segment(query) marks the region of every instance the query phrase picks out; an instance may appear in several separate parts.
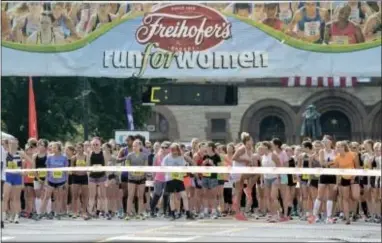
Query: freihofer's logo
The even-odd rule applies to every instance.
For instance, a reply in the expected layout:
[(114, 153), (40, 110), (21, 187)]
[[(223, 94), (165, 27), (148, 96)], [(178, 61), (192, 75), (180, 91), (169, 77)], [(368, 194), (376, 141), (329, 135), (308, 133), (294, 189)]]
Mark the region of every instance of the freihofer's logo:
[[(248, 51), (240, 52), (235, 50), (235, 48), (240, 48), (240, 36), (237, 36), (237, 43), (232, 43), (231, 23), (221, 14), (217, 11), (206, 6), (197, 4), (171, 4), (160, 8), (155, 11), (145, 15), (142, 21), (142, 25), (137, 28), (135, 36), (138, 43), (146, 46), (144, 52), (136, 51), (104, 51), (104, 68), (132, 68), (140, 70), (134, 76), (142, 76), (149, 66), (153, 70), (174, 68), (183, 69), (232, 69), (255, 68), (263, 68), (267, 67), (268, 58), (267, 53), (258, 51), (252, 52)], [(215, 48), (220, 44), (225, 44), (226, 41), (227, 45), (222, 48), (222, 51), (208, 51)]]
[(136, 32), (136, 38), (139, 44), (156, 43), (159, 48), (169, 51), (203, 51), (211, 48), (231, 37), (231, 24), (218, 12), (201, 5), (177, 5), (164, 7), (144, 17), (143, 21), (143, 25), (138, 28)]

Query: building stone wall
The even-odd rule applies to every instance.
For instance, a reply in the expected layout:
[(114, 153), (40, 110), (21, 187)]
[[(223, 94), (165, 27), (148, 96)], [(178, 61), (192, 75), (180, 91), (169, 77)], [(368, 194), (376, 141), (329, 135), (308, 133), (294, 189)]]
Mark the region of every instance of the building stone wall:
[[(159, 113), (166, 117), (169, 123), (169, 138), (182, 141), (188, 141), (195, 137), (202, 139), (236, 140), (239, 136), (240, 132), (249, 130), (257, 138), (259, 131), (259, 125), (262, 119), (269, 115), (273, 115), (281, 118), (285, 125), (287, 142), (298, 142), (301, 123), (301, 115), (307, 105), (311, 104), (315, 104), (319, 112), (323, 113), (327, 111), (335, 110), (344, 113), (349, 119), (352, 129), (352, 139), (359, 140), (367, 137), (378, 136), (374, 134), (381, 131), (381, 86), (362, 86), (344, 89), (336, 88), (274, 87), (257, 87), (245, 86), (239, 88), (239, 101), (237, 106), (155, 106), (154, 111)], [(211, 133), (211, 119), (227, 119), (226, 133), (222, 134), (215, 134)]]

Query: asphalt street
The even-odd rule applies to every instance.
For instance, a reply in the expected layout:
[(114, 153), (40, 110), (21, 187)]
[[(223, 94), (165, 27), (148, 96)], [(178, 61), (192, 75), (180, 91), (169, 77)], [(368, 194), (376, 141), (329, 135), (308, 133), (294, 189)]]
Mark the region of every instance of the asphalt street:
[(296, 220), (287, 222), (270, 224), (262, 220), (252, 220), (245, 222), (240, 222), (229, 218), (214, 220), (202, 220), (188, 221), (180, 219), (172, 223), (166, 219), (154, 219), (125, 221), (116, 219), (109, 221), (102, 219), (84, 221), (80, 219), (44, 220), (36, 222), (32, 220), (23, 219), (19, 224), (6, 223), (6, 228), (2, 230), (2, 242), (50, 242), (54, 241), (67, 242), (140, 242), (251, 242), (269, 242), (273, 241), (292, 242), (381, 242), (381, 225), (361, 222), (356, 222), (350, 225), (345, 225), (341, 222), (333, 225), (319, 224), (309, 224)]

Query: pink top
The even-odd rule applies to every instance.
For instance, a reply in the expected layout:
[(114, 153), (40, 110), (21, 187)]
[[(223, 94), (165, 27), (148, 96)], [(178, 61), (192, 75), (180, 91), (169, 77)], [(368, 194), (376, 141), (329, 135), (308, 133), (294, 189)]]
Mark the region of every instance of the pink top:
[(357, 43), (356, 34), (356, 27), (353, 23), (349, 21), (347, 27), (343, 29), (340, 29), (335, 21), (332, 25), (330, 29), (331, 33), (331, 37), (332, 41), (338, 44), (355, 44)]
[(279, 158), (280, 162), (281, 165), (284, 166), (288, 165), (289, 158), (288, 157), (287, 153), (284, 151), (282, 151), (278, 154), (277, 154)]
[[(159, 152), (155, 158), (154, 165), (155, 166), (160, 166), (162, 165), (162, 161), (165, 156), (165, 154), (161, 152)], [(161, 172), (157, 172), (156, 171), (154, 180), (157, 181), (163, 182), (167, 181), (165, 179), (165, 173)]]

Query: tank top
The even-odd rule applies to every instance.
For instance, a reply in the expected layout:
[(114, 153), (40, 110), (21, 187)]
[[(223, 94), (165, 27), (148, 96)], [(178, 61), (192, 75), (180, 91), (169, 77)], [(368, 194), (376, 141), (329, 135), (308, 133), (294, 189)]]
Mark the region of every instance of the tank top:
[[(266, 155), (263, 155), (262, 157), (261, 166), (264, 167), (276, 167), (276, 163), (272, 160), (272, 152), (271, 152)], [(277, 178), (277, 175), (275, 174), (264, 174), (264, 178), (266, 179), (270, 179)]]
[[(77, 157), (75, 157), (72, 165), (74, 166), (72, 167), (86, 167), (87, 165), (87, 160), (85, 155), (85, 159), (81, 159), (80, 161)], [(72, 175), (86, 175), (87, 173), (83, 171), (77, 171), (72, 173), (74, 174)]]
[(357, 43), (356, 34), (356, 29), (355, 25), (351, 22), (349, 21), (347, 26), (345, 27), (347, 28), (341, 29), (339, 28), (338, 23), (334, 22), (332, 25), (332, 28), (330, 28), (331, 34), (331, 38), (333, 43), (338, 44), (355, 44)]
[(351, 7), (350, 17), (349, 15), (349, 20), (357, 24), (362, 24), (364, 22), (365, 16), (363, 12), (361, 10), (361, 2), (358, 2), (358, 4), (354, 6), (354, 5), (349, 7)]
[[(239, 162), (237, 161), (233, 161), (232, 166), (235, 167), (242, 167), (247, 166), (246, 163)], [(246, 160), (250, 160), (251, 158), (248, 153), (247, 149), (245, 149), (245, 153), (240, 156), (240, 159)]]
[(324, 150), (324, 158), (327, 165), (330, 162), (334, 161), (335, 155), (336, 157), (334, 150), (332, 149), (331, 148), (330, 152), (326, 152), (328, 151)]
[[(46, 163), (47, 157), (46, 153), (43, 157), (39, 157), (39, 155), (38, 154), (35, 158), (35, 165), (36, 169), (42, 168), (46, 168)], [(47, 175), (47, 172), (45, 171), (40, 171), (36, 174), (38, 174), (38, 178), (44, 180)]]
[[(92, 152), (90, 156), (90, 166), (98, 165), (103, 166), (105, 165), (104, 156), (102, 150), (100, 153), (96, 153)], [(106, 175), (106, 173), (104, 172), (91, 172), (89, 175), (89, 177), (96, 178), (100, 178)]]
[(281, 3), (280, 3), (278, 15), (278, 19), (282, 21), (284, 24), (288, 25), (291, 21), (293, 17), (293, 12), (291, 7), (291, 3), (288, 3), (288, 8), (281, 8)]
[(316, 9), (316, 13), (314, 18), (309, 18), (307, 15), (307, 13), (305, 7), (303, 9), (303, 16), (301, 20), (299, 21), (297, 25), (299, 30), (303, 32), (304, 32), (304, 36), (310, 37), (311, 36), (316, 36), (321, 34), (321, 27), (323, 23), (323, 21), (320, 15), (319, 9), (317, 7)]
[[(22, 161), (19, 153), (17, 152), (14, 154), (13, 155), (8, 152), (7, 154), (6, 161), (6, 167), (9, 169), (21, 169), (22, 167)], [(8, 171), (7, 174), (11, 174), (16, 175), (14, 174), (19, 174), (19, 172), (17, 173), (13, 173)]]

